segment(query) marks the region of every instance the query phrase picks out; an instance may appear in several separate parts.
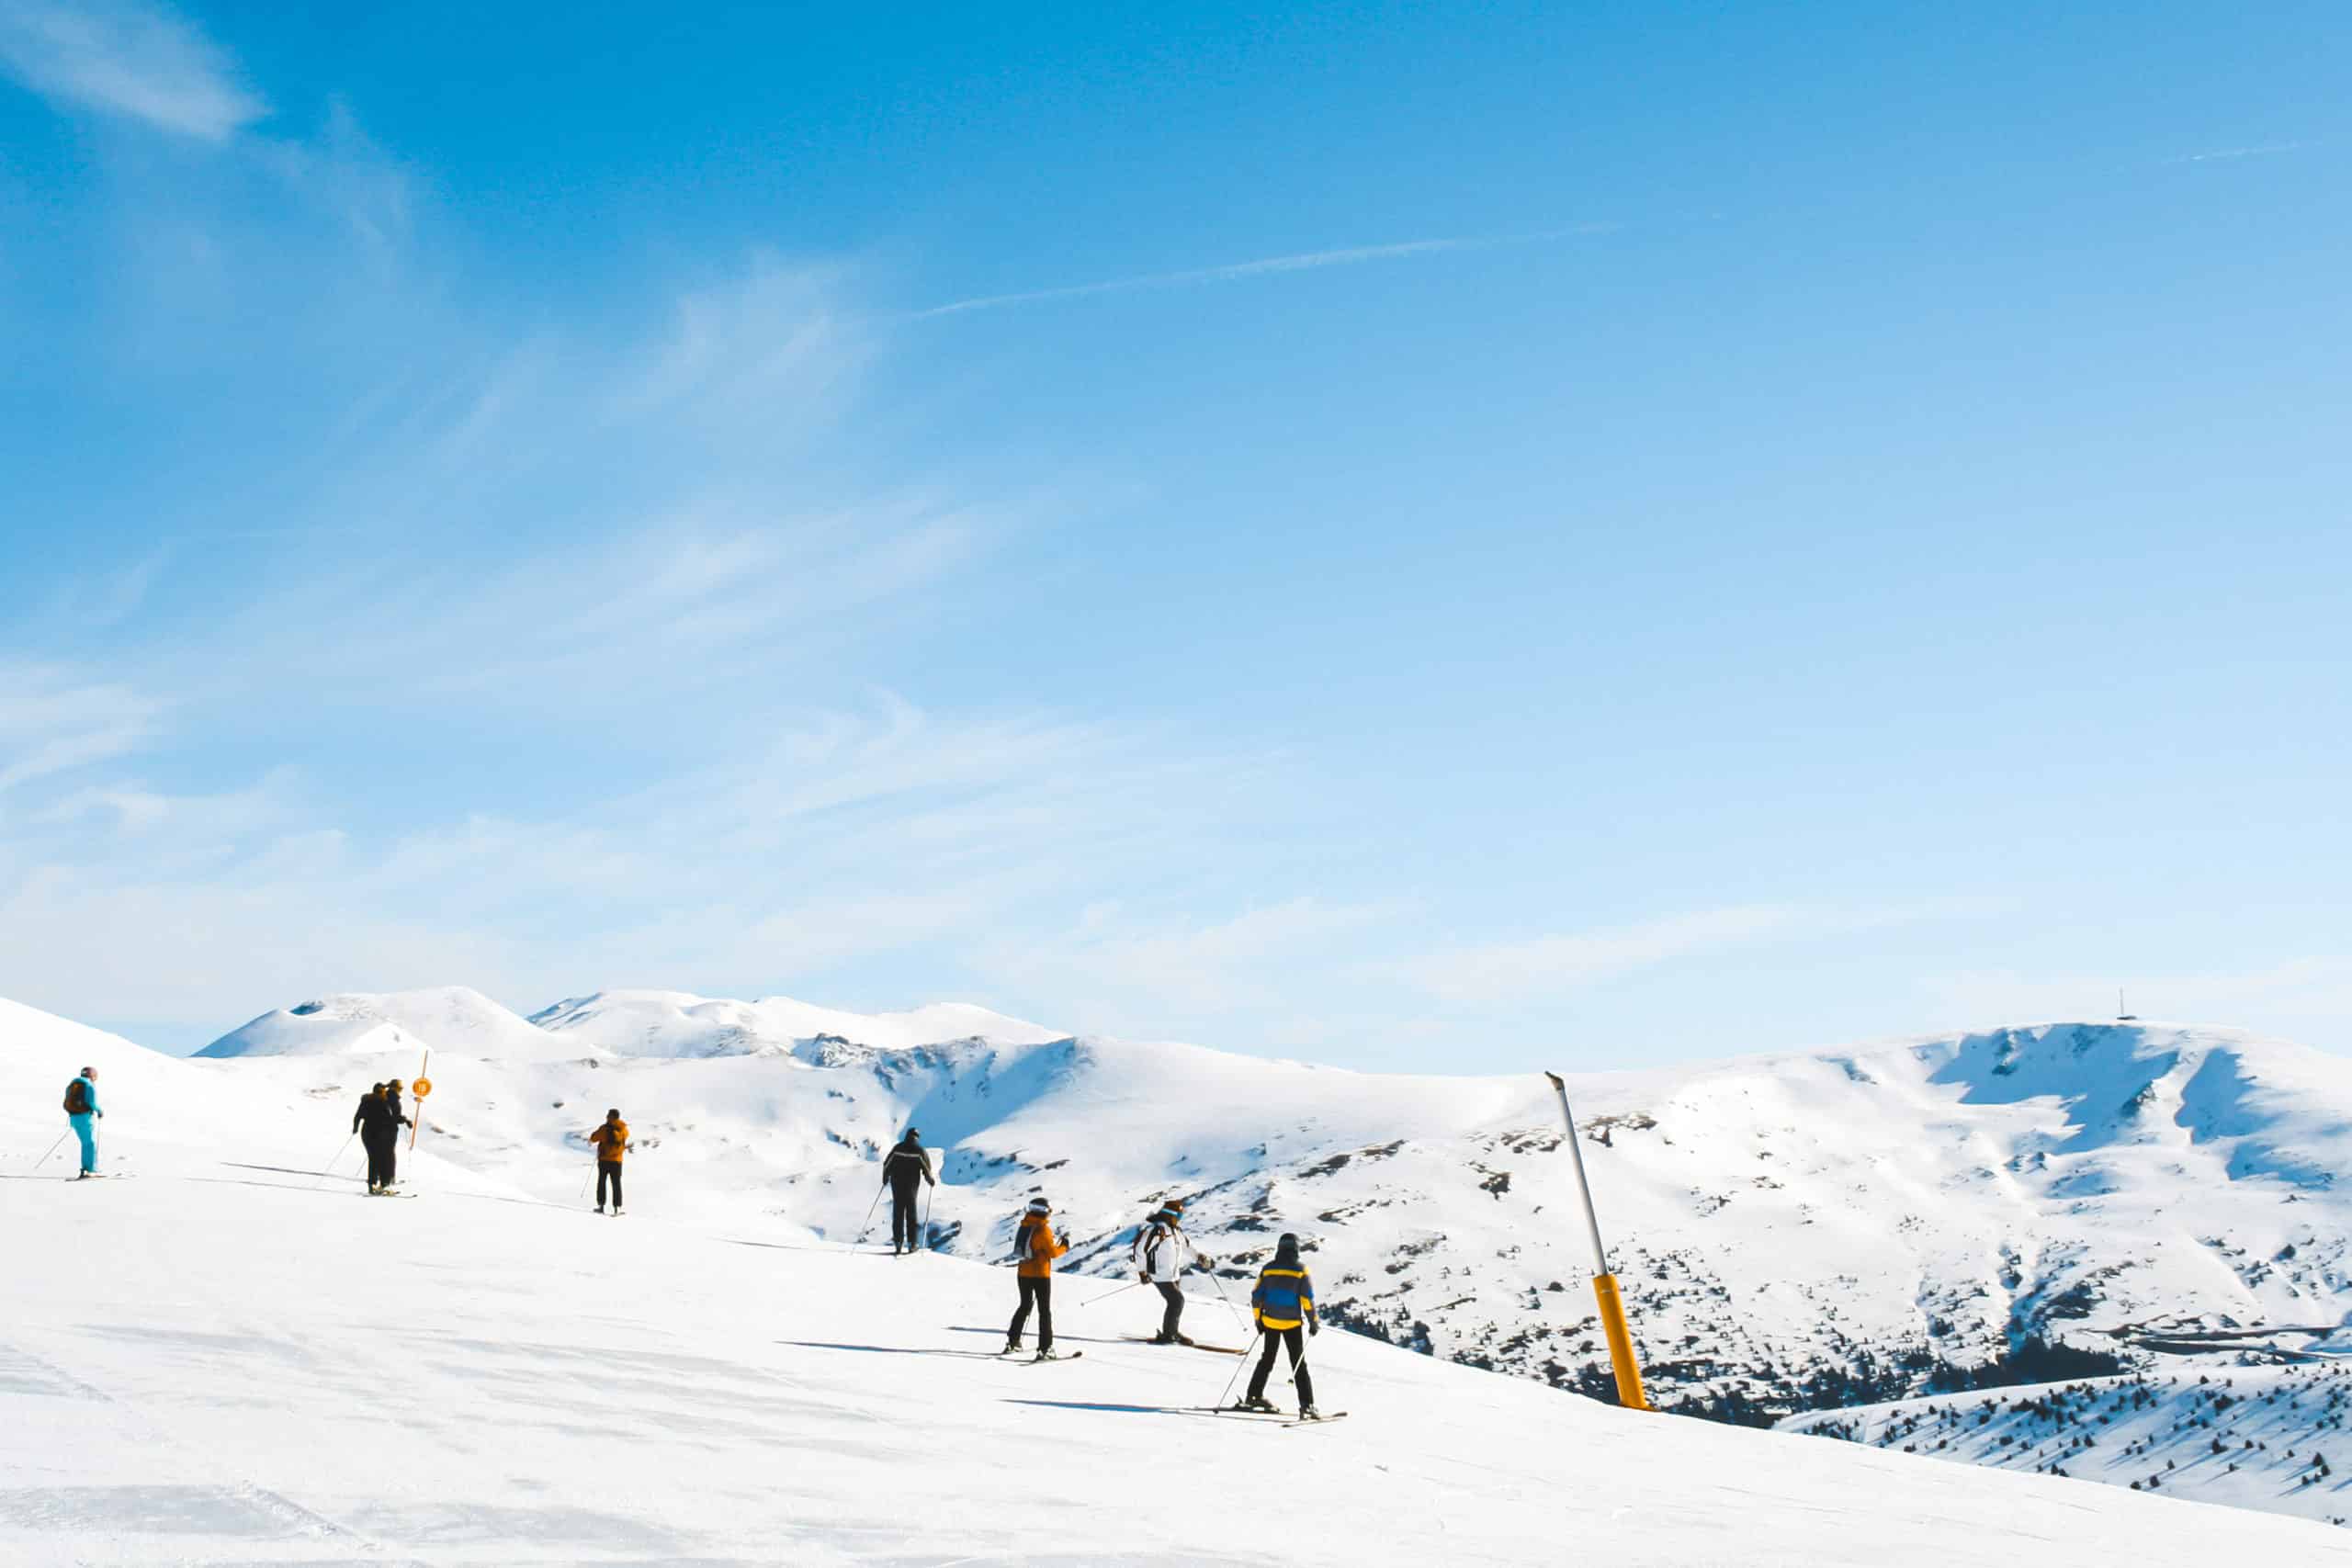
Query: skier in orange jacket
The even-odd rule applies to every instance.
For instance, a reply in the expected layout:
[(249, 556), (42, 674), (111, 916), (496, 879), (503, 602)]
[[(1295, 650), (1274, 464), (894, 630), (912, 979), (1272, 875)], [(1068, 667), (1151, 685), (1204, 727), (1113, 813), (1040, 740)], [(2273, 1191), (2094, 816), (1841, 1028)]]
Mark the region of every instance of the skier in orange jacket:
[(628, 1146), (629, 1130), (618, 1109), (610, 1109), (605, 1122), (590, 1136), (589, 1141), (597, 1148), (597, 1179), (596, 1204), (599, 1214), (605, 1212), (606, 1193), (609, 1183), (612, 1214), (616, 1216), (622, 1213), (622, 1161)]
[(1054, 1359), (1051, 1291), (1054, 1261), (1069, 1251), (1066, 1238), (1057, 1235), (1052, 1226), (1050, 1203), (1042, 1196), (1032, 1200), (1016, 1230), (1014, 1243), (1020, 1299), (1018, 1308), (1010, 1324), (1004, 1354), (1021, 1350), (1023, 1333), (1034, 1305), (1038, 1314), (1038, 1359)]

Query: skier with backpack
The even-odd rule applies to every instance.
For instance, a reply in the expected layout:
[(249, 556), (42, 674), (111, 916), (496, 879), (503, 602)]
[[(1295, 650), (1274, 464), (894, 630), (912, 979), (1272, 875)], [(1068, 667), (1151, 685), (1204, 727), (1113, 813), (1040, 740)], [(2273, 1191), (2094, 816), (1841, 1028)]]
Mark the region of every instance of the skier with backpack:
[(353, 1121), (367, 1155), (369, 1195), (389, 1194), (396, 1181), (396, 1146), (398, 1127), (411, 1124), (399, 1107), (397, 1081), (378, 1086), (360, 1103)]
[(95, 1121), (103, 1117), (96, 1091), (96, 1068), (85, 1066), (66, 1088), (62, 1103), (72, 1128), (78, 1138), (81, 1151), (81, 1161), (78, 1180), (97, 1177)]
[(1181, 1229), (1185, 1204), (1182, 1199), (1169, 1199), (1151, 1215), (1138, 1234), (1130, 1257), (1140, 1282), (1156, 1286), (1165, 1304), (1160, 1330), (1148, 1343), (1160, 1345), (1194, 1343), (1179, 1331), (1185, 1301), (1179, 1282), (1188, 1268), (1208, 1269), (1212, 1260), (1195, 1248)]
[(1251, 1299), (1256, 1323), (1262, 1336), (1263, 1349), (1239, 1410), (1276, 1414), (1275, 1407), (1264, 1397), (1278, 1347), (1286, 1348), (1304, 1420), (1321, 1419), (1315, 1403), (1304, 1337), (1319, 1332), (1311, 1277), (1301, 1260), (1299, 1237), (1286, 1233), (1280, 1236), (1274, 1259), (1262, 1269)]
[(1052, 1225), (1050, 1204), (1044, 1197), (1033, 1198), (1016, 1228), (1013, 1251), (1017, 1260), (1018, 1307), (1009, 1325), (1005, 1355), (1020, 1351), (1024, 1328), (1035, 1305), (1038, 1325), (1037, 1360), (1054, 1359), (1051, 1291), (1054, 1261), (1069, 1251), (1066, 1236), (1057, 1235)]
[(921, 1144), (919, 1129), (910, 1127), (883, 1162), (883, 1178), (891, 1193), (893, 1256), (917, 1251), (919, 1228), (918, 1195), (922, 1183), (937, 1184), (926, 1152)]
[(589, 1141), (597, 1148), (596, 1212), (605, 1213), (606, 1190), (609, 1182), (612, 1215), (617, 1217), (622, 1212), (622, 1161), (629, 1143), (629, 1130), (619, 1111), (616, 1108), (608, 1110), (605, 1121), (590, 1136)]

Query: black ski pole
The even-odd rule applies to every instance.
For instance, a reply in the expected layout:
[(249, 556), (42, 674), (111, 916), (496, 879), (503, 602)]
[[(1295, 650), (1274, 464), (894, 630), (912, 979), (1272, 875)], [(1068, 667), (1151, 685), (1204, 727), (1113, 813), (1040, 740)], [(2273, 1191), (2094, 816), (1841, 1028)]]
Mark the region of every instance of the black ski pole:
[(1108, 1300), (1116, 1295), (1139, 1287), (1142, 1281), (1131, 1281), (1126, 1284), (1091, 1299), (1087, 1303), (1080, 1304), (1091, 1306)]
[(1242, 1317), (1238, 1307), (1224, 1290), (1221, 1281), (1212, 1268), (1209, 1271), (1213, 1285), (1221, 1298), (1236, 1317), (1238, 1325), (1242, 1326), (1246, 1337), (1251, 1326), (1248, 1320)]
[(57, 1141), (29, 1169), (36, 1170), (56, 1153), (68, 1137), (73, 1135), (70, 1127), (65, 1134), (62, 1134)]
[(1233, 1408), (1229, 1402), (1233, 1387), (1238, 1381), (1243, 1368), (1248, 1364), (1249, 1357), (1252, 1352), (1245, 1350), (1237, 1359), (1237, 1363), (1219, 1396), (1216, 1408), (1222, 1410)]
[(343, 1145), (339, 1146), (335, 1155), (311, 1185), (311, 1190), (316, 1190), (333, 1172), (334, 1166), (347, 1150), (350, 1144), (356, 1135), (356, 1132), (347, 1136)]
[(869, 1206), (869, 1211), (854, 1245), (863, 1246), (870, 1233), (874, 1213), (878, 1206), (881, 1191), (878, 1188), (873, 1201)]
[(933, 1181), (928, 1185), (926, 1189), (922, 1235), (924, 1247), (928, 1249), (931, 1244), (932, 1234), (930, 1217), (932, 1200), (935, 1194), (937, 1183)]

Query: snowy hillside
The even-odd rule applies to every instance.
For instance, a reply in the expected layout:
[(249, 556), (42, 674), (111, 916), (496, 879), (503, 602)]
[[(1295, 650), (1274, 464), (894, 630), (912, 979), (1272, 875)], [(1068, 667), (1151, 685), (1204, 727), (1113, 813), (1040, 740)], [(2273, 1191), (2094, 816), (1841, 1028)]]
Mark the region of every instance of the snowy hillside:
[[(1163, 1195), (1191, 1197), (1196, 1235), (1238, 1282), (1285, 1228), (1306, 1235), (1333, 1320), (1430, 1354), (1611, 1397), (1555, 1106), (1540, 1078), (1385, 1077), (1170, 1045), (1069, 1039), (967, 1009), (861, 1018), (815, 1009), (624, 991), (560, 1005), (530, 1023), (466, 993), (336, 998), (309, 1013), (260, 1019), (214, 1049), (258, 1037), (280, 1053), (194, 1065), (314, 1109), (313, 1161), (327, 1157), (367, 1083), (417, 1065), (382, 1047), (384, 1020), (435, 1051), (427, 1145), (457, 1167), (554, 1203), (578, 1203), (587, 1174), (584, 1135), (609, 1105), (623, 1109), (639, 1134), (636, 1211), (710, 1224), (786, 1226), (810, 1238), (852, 1239), (871, 1223), (878, 1157), (907, 1123), (922, 1126), (946, 1184), (930, 1198), (933, 1245), (973, 1260), (999, 1257), (1026, 1196), (1048, 1190), (1075, 1233), (1077, 1267), (1115, 1276), (1136, 1222)], [(2236, 1363), (2245, 1348), (2215, 1333), (2346, 1322), (2352, 1218), (2336, 1177), (2352, 1167), (2352, 1064), (2238, 1032), (2151, 1024), (2064, 1024), (1572, 1080), (1588, 1156), (1657, 1403), (1747, 1422), (1973, 1386)], [(910, 1047), (910, 1030), (980, 1032)], [(1139, 1294), (1120, 1303), (1138, 1327), (1152, 1315)]]
[(2337, 1525), (2352, 1524), (2352, 1478), (2338, 1468), (2351, 1464), (2352, 1367), (2332, 1359), (2294, 1365), (2134, 1376), (1967, 1393), (1790, 1418), (1785, 1429), (1993, 1467), (2098, 1481), (2132, 1490), (2295, 1514)]
[[(1088, 1265), (1109, 1271), (1142, 1209), (1166, 1193), (1191, 1195), (1204, 1240), (1247, 1267), (1279, 1228), (1301, 1229), (1324, 1260), (1335, 1312), (1366, 1331), (1444, 1356), (1602, 1392), (1607, 1386), (1554, 1105), (1538, 1080), (1384, 1077), (1171, 1046), (1067, 1039), (973, 1010), (932, 1010), (870, 1020), (780, 1002), (741, 1004), (629, 991), (560, 1005), (528, 1025), (506, 1011), (409, 998), (337, 998), (302, 1021), (271, 1014), (211, 1049), (243, 1052), (255, 1033), (278, 1051), (295, 1021), (319, 1030), (301, 1054), (222, 1065), (298, 1095), (349, 1096), (400, 1064), (377, 1053), (390, 1019), (415, 1043), (436, 1023), (433, 1134), (447, 1158), (558, 1199), (577, 1180), (578, 1138), (612, 1102), (628, 1111), (650, 1156), (643, 1201), (714, 1216), (780, 1219), (838, 1238), (865, 1221), (879, 1154), (908, 1122), (922, 1124), (951, 1186), (933, 1201), (939, 1246), (971, 1258), (991, 1257), (1028, 1192), (1047, 1186), (1081, 1231)], [(2122, 1371), (2177, 1331), (2343, 1319), (2352, 1308), (2341, 1171), (2352, 1170), (2352, 1066), (2295, 1046), (2218, 1030), (2080, 1023), (1582, 1079), (1571, 1086), (1657, 1398), (1747, 1420), (1982, 1381)], [(910, 1047), (909, 1037), (940, 1027), (981, 1034)]]
[(469, 1054), (493, 1058), (518, 1056), (527, 1059), (563, 1053), (567, 1045), (481, 993), (466, 987), (447, 987), (386, 995), (341, 994), (264, 1014), (207, 1045), (198, 1055), (209, 1059), (254, 1056), (359, 1055), (397, 1052), (413, 1055), (439, 1042), (462, 1042)]
[[(1228, 1358), (1125, 1343), (1134, 1324), (1109, 1286), (1064, 1279), (1057, 1302), (1067, 1361), (1040, 1367), (989, 1358), (1011, 1302), (1009, 1272), (936, 1256), (898, 1260), (812, 1241), (786, 1215), (712, 1227), (678, 1222), (684, 1192), (715, 1187), (717, 1130), (680, 1127), (630, 1168), (644, 1196), (616, 1223), (525, 1190), (560, 1144), (489, 1152), (490, 1134), (430, 1134), (410, 1169), (415, 1201), (365, 1199), (351, 1168), (320, 1178), (349, 1085), (311, 1099), (296, 1055), (187, 1063), (0, 1003), (0, 1219), (20, 1259), (0, 1337), (0, 1560), (12, 1564), (1182, 1564), (1304, 1563), (1556, 1563), (1567, 1551), (1626, 1564), (1913, 1564), (2075, 1568), (2093, 1554), (2152, 1562), (2352, 1563), (2352, 1541), (2317, 1525), (1615, 1409), (1333, 1333), (1313, 1342), (1325, 1405), (1349, 1417), (1314, 1429), (1197, 1413), (1233, 1372)], [(693, 1110), (766, 1074), (770, 1097), (729, 1114), (796, 1126), (803, 1098), (889, 1072), (901, 1092), (959, 1107), (995, 1079), (950, 1051), (928, 1067), (894, 1060), (831, 1067), (793, 1056), (569, 1068)], [(62, 1160), (28, 1170), (58, 1129), (62, 1077), (85, 1061), (101, 1068), (107, 1161), (134, 1179), (70, 1183)], [(1121, 1070), (1120, 1057), (1046, 1045), (1005, 1059), (1038, 1077), (1012, 1120), (1048, 1129), (1056, 1104), (1084, 1122), (1089, 1082)], [(556, 1064), (505, 1064), (497, 1081), (460, 1061), (444, 1081), (454, 1119), (521, 1127), (527, 1108), (483, 1109), (485, 1089), (511, 1096)], [(1371, 1113), (1338, 1077), (1334, 1128)], [(1303, 1089), (1326, 1076), (1292, 1067), (1265, 1081)], [(1193, 1308), (1204, 1330), (1224, 1314), (1207, 1295)]]

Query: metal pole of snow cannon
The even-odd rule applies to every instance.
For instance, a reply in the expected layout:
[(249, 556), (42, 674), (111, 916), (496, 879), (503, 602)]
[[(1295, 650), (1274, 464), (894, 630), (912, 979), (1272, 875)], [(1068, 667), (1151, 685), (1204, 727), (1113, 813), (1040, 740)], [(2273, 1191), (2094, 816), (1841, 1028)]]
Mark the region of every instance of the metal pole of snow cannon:
[(1623, 1304), (1618, 1282), (1610, 1269), (1580, 1146), (1580, 1140), (1561, 1076), (1545, 1072), (1558, 1099), (1594, 1258), (1593, 1284), (1605, 1337), (1609, 1345), (1620, 1405), (1632, 1409), (1648, 1410), (1637, 1359)]
[(412, 1085), (412, 1093), (416, 1103), (417, 1116), (412, 1122), (411, 1152), (414, 1151), (418, 1134), (421, 1130), (424, 1104), (432, 1089), (431, 1079), (425, 1075), (429, 1067), (430, 1048), (424, 1051), (418, 1076)]

